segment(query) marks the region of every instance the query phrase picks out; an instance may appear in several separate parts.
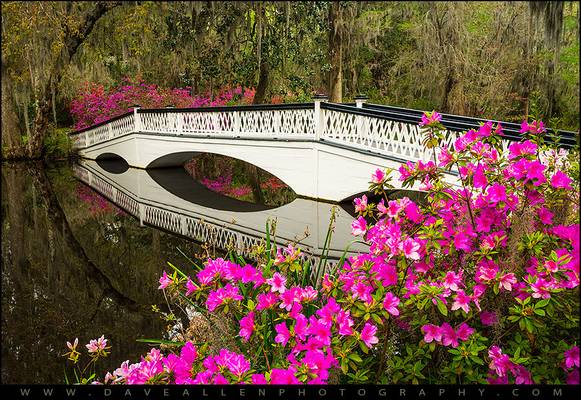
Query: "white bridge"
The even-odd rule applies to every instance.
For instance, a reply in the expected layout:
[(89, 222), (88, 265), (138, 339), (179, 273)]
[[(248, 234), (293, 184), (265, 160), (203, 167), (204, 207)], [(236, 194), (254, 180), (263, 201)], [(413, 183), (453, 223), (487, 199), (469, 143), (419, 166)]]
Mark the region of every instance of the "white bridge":
[[(130, 112), (89, 128), (72, 133), (73, 146), (83, 158), (93, 159), (120, 156), (132, 167), (145, 169), (181, 165), (198, 153), (214, 153), (239, 159), (259, 167), (280, 179), (293, 189), (299, 196), (338, 202), (347, 199), (368, 189), (371, 173), (377, 168), (397, 168), (406, 161), (427, 160), (432, 159), (432, 151), (421, 144), (422, 138), (418, 124), (422, 111), (367, 104), (359, 100), (356, 105), (327, 103), (318, 97), (313, 103), (222, 107), (187, 109), (141, 109), (137, 107)], [(459, 132), (478, 127), (483, 120), (443, 114), (442, 122), (447, 129), (444, 144), (451, 146)], [(511, 140), (520, 140), (517, 124), (503, 122), (506, 148)], [(562, 144), (575, 143), (575, 137), (561, 134)], [(450, 174), (445, 178), (451, 183), (457, 183), (457, 175)], [(391, 183), (397, 188), (401, 183), (395, 179)]]
[[(141, 169), (129, 168), (122, 172), (117, 171), (111, 172), (101, 167), (98, 162), (91, 160), (81, 160), (73, 168), (75, 176), (138, 220), (141, 225), (149, 225), (204, 243), (208, 243), (222, 249), (235, 249), (238, 254), (251, 258), (253, 249), (264, 243), (267, 221), (276, 222), (276, 231), (273, 240), (279, 247), (297, 241), (307, 257), (316, 263), (322, 255), (333, 206), (335, 210), (334, 232), (325, 252), (329, 260), (338, 260), (349, 246), (349, 253), (365, 250), (366, 246), (360, 242), (356, 244), (350, 228), (353, 217), (343, 209), (332, 204), (300, 198), (280, 207), (268, 208), (232, 199), (211, 191), (192, 180), (184, 170), (189, 186), (184, 188), (182, 196), (164, 184), (163, 173), (171, 174), (171, 170), (161, 171), (157, 174)], [(164, 179), (178, 189), (187, 181), (173, 174)], [(209, 194), (210, 198), (202, 205), (196, 201)], [(217, 209), (217, 203), (224, 204), (230, 209)]]

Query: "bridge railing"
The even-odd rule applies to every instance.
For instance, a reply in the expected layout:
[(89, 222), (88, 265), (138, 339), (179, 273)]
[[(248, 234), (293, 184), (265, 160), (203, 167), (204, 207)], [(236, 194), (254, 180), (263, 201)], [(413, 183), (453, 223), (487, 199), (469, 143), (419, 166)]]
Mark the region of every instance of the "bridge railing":
[(71, 137), (73, 149), (78, 149), (101, 143), (135, 131), (135, 118), (133, 112), (128, 112), (95, 125), (73, 132), (70, 137)]
[(288, 136), (295, 137), (299, 136), (312, 137), (315, 132), (314, 107), (312, 103), (294, 104), (243, 106), (179, 109), (170, 108), (138, 110), (136, 114), (140, 117), (141, 131), (175, 134), (202, 135), (257, 136), (280, 137)]
[[(364, 149), (374, 152), (407, 160), (429, 160), (432, 156), (432, 152), (422, 145), (422, 136), (419, 125), (414, 119), (404, 115), (387, 114), (381, 111), (376, 110), (359, 108), (354, 106), (329, 103), (323, 103), (322, 106), (324, 123), (321, 138), (322, 140)], [(457, 139), (458, 133), (454, 131), (447, 131), (443, 145), (450, 145)]]
[[(178, 109), (173, 108), (153, 109), (138, 109), (85, 129), (72, 133), (73, 147), (79, 149), (101, 143), (134, 132), (142, 132), (178, 135), (222, 136), (226, 137), (295, 138), (336, 143), (406, 160), (428, 160), (432, 153), (423, 146), (419, 124), (423, 111), (364, 103), (361, 108), (350, 104), (340, 104), (320, 102), (271, 105), (234, 106)], [(443, 145), (451, 146), (461, 132), (471, 129), (477, 129), (482, 119), (443, 114), (442, 123), (447, 129)], [(511, 141), (521, 140), (518, 123), (501, 122), (504, 130), (504, 146), (506, 150)], [(561, 147), (574, 147), (579, 137), (575, 132), (559, 131), (558, 136)]]

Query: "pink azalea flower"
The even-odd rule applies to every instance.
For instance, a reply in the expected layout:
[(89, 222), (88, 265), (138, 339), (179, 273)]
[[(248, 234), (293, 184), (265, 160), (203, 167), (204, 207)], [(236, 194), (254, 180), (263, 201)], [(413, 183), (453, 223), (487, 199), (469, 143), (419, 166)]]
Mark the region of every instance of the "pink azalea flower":
[(456, 293), (455, 299), (452, 305), (451, 310), (455, 310), (462, 309), (465, 313), (469, 313), (470, 309), (469, 302), (470, 304), (471, 298), (471, 297), (465, 294), (463, 290), (458, 290), (457, 295)]
[(186, 295), (186, 296), (190, 296), (193, 292), (197, 290), (197, 286), (193, 283), (189, 277), (188, 278), (186, 284), (186, 290), (187, 288)]
[(536, 154), (538, 146), (534, 143), (529, 140), (527, 140), (521, 143), (517, 142), (510, 144), (508, 149), (509, 151), (508, 159), (511, 160), (521, 156), (532, 155)]
[(569, 385), (578, 385), (580, 382), (580, 377), (579, 368), (575, 368), (567, 375), (566, 382)]
[(384, 171), (380, 169), (376, 169), (376, 170), (372, 175), (371, 181), (375, 184), (379, 184), (383, 182), (385, 178), (386, 175)]
[(442, 331), (440, 327), (432, 324), (422, 325), (421, 331), (424, 333), (424, 342), (429, 343), (433, 341), (440, 343), (442, 339)]
[(417, 223), (421, 222), (422, 218), (422, 216), (421, 212), (419, 208), (414, 202), (410, 201), (405, 207), (404, 210), (407, 218), (411, 221), (415, 223)]
[(349, 336), (353, 334), (352, 326), (354, 325), (354, 321), (350, 316), (350, 311), (345, 311), (341, 309), (337, 315), (338, 333), (343, 336)]
[(245, 341), (249, 340), (255, 327), (254, 320), (255, 313), (250, 311), (247, 315), (240, 320), (240, 324), (241, 330), (240, 328), (239, 334)]
[(284, 262), (285, 262), (286, 258), (285, 257), (282, 253), (282, 249), (280, 248), (278, 248), (276, 257), (274, 261), (274, 265), (279, 265)]
[(209, 293), (206, 301), (206, 305), (209, 311), (212, 312), (219, 306), (231, 300), (238, 301), (244, 299), (239, 293), (238, 287), (233, 286), (229, 283), (223, 287)]
[(459, 344), (458, 341), (458, 336), (455, 330), (447, 323), (443, 323), (441, 326), (442, 336), (442, 344), (445, 346), (450, 346), (454, 348), (457, 348)]
[(447, 166), (452, 162), (453, 162), (453, 154), (449, 151), (447, 147), (442, 147), (438, 156), (439, 163), (438, 165), (442, 167), (446, 167)]
[(387, 215), (392, 218), (396, 217), (401, 210), (402, 208), (399, 203), (398, 201), (392, 200), (388, 202)]
[(459, 340), (465, 341), (468, 340), (471, 335), (476, 331), (464, 322), (460, 324), (460, 325), (456, 330), (456, 334)]
[(539, 121), (535, 120), (530, 124), (529, 125), (527, 121), (522, 121), (521, 126), (520, 133), (525, 133), (530, 132), (531, 134), (538, 135), (545, 132), (546, 130), (542, 121)]
[(372, 324), (371, 325), (368, 321), (366, 323), (363, 329), (362, 329), (360, 337), (363, 342), (368, 348), (372, 348), (374, 344), (377, 344), (379, 340), (378, 339), (375, 335), (377, 331), (377, 327)]
[(384, 201), (384, 199), (381, 199), (379, 203), (377, 205), (377, 209), (381, 216), (387, 214), (388, 210), (385, 206)]
[(483, 137), (487, 137), (491, 135), (492, 131), (492, 122), (490, 121), (488, 121), (482, 125), (477, 132), (478, 136)]
[(389, 314), (396, 316), (400, 315), (399, 314), (398, 306), (400, 302), (399, 298), (391, 293), (392, 292), (388, 292), (385, 297), (383, 302), (383, 306), (385, 310), (387, 310)]
[(492, 205), (496, 205), (497, 203), (506, 201), (506, 188), (502, 185), (498, 183), (495, 183), (488, 187), (487, 194), (487, 199)]
[(570, 190), (572, 189), (571, 185), (572, 179), (566, 174), (559, 170), (552, 176), (551, 181), (551, 185), (555, 188), (561, 188)]
[(265, 374), (252, 374), (251, 379), (251, 383), (257, 385), (263, 384), (267, 384), (268, 383), (264, 375)]
[(541, 222), (546, 225), (552, 225), (553, 223), (553, 218), (554, 214), (551, 211), (544, 207), (540, 207), (537, 211), (537, 213)]
[(167, 275), (166, 271), (164, 271), (162, 276), (159, 280), (160, 285), (159, 285), (158, 289), (164, 289), (174, 281)]
[(277, 302), (278, 298), (276, 294), (272, 292), (267, 292), (269, 293), (262, 293), (258, 294), (257, 299), (257, 305), (256, 309), (261, 310), (273, 307)]
[(516, 277), (515, 277), (514, 273), (509, 273), (502, 276), (501, 277), (499, 281), (501, 287), (508, 291), (512, 291), (512, 285), (516, 283), (517, 281)]
[(105, 350), (107, 343), (108, 340), (104, 338), (103, 334), (101, 337), (95, 340), (91, 340), (87, 345), (86, 343), (86, 349), (87, 347), (89, 353), (97, 353), (102, 350)]
[(367, 224), (364, 218), (360, 216), (357, 220), (353, 221), (351, 225), (352, 229), (352, 233), (354, 236), (358, 236), (363, 234), (366, 232), (367, 228)]
[(515, 382), (517, 385), (528, 384), (533, 384), (532, 376), (530, 372), (522, 365), (514, 364), (512, 370), (510, 371), (514, 374), (515, 378)]
[(463, 280), (462, 278), (463, 272), (462, 270), (457, 274), (452, 271), (448, 271), (444, 277), (443, 286), (453, 291), (458, 291), (461, 286), (463, 286)]
[(479, 164), (476, 169), (473, 175), (473, 187), (483, 189), (488, 183), (488, 181), (484, 173), (484, 168)]
[(419, 251), (421, 246), (418, 242), (413, 239), (408, 237), (404, 241), (400, 243), (400, 247), (404, 254), (406, 258), (414, 260), (419, 260), (421, 257)]
[(356, 198), (354, 199), (355, 205), (355, 211), (358, 212), (364, 212), (367, 207), (367, 199), (366, 195), (364, 195), (360, 198)]
[(483, 325), (488, 326), (496, 325), (498, 322), (498, 317), (496, 313), (487, 311), (482, 311), (480, 314), (480, 319)]
[(429, 126), (433, 124), (441, 121), (442, 115), (435, 111), (430, 112), (424, 112), (421, 118), (421, 120), (419, 124), (421, 126)]
[(565, 360), (565, 364), (566, 368), (571, 368), (575, 366), (580, 368), (580, 356), (579, 347), (577, 346), (572, 346), (570, 349), (565, 351), (564, 354)]
[(287, 369), (283, 369), (273, 368), (270, 375), (270, 384), (278, 384), (282, 385), (287, 384), (298, 384), (302, 383), (294, 376), (295, 371), (292, 366)]
[(286, 279), (284, 276), (277, 272), (275, 272), (272, 278), (267, 279), (266, 281), (271, 287), (271, 292), (275, 292), (284, 293), (286, 290), (285, 283), (286, 285)]
[(509, 370), (513, 367), (513, 363), (510, 360), (508, 355), (502, 353), (502, 350), (498, 346), (494, 345), (489, 349), (488, 354), (491, 359), (490, 366), (489, 364), (490, 369), (494, 369), (496, 373), (500, 377), (504, 377)]
[(277, 336), (275, 338), (275, 342), (278, 343), (282, 344), (283, 347), (285, 347), (291, 336), (291, 334), (285, 322), (283, 322), (278, 324), (275, 327), (275, 331), (277, 332)]

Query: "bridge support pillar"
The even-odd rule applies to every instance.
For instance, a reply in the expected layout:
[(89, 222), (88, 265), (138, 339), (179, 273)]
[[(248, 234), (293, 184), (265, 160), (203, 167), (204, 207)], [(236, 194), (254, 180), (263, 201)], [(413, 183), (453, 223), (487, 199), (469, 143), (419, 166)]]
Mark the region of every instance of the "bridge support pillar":
[(314, 111), (315, 133), (315, 140), (318, 141), (322, 137), (324, 129), (324, 116), (323, 111), (321, 108), (321, 102), (328, 102), (328, 96), (321, 94), (317, 94), (313, 97), (314, 103)]
[(355, 97), (356, 107), (359, 108), (363, 108), (363, 104), (368, 100), (368, 97), (365, 95), (360, 94), (356, 96)]

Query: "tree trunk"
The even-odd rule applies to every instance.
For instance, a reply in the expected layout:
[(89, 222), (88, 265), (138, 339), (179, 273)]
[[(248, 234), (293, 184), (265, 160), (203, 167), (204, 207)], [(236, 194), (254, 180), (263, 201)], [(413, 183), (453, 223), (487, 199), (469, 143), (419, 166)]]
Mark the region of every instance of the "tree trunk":
[(64, 27), (65, 61), (61, 63), (57, 63), (53, 67), (48, 79), (37, 98), (38, 102), (34, 122), (34, 128), (29, 143), (28, 157), (34, 159), (41, 158), (44, 152), (43, 145), (44, 139), (47, 135), (51, 109), (51, 94), (50, 87), (52, 81), (58, 86), (63, 73), (80, 46), (92, 31), (96, 22), (111, 9), (119, 5), (121, 2), (96, 2), (95, 6), (89, 11), (83, 20), (78, 29), (71, 30), (66, 24)]
[(6, 73), (6, 69), (2, 65), (1, 80), (1, 108), (2, 150), (2, 158), (20, 158), (24, 156), (22, 149), (21, 134), (22, 134), (17, 113), (15, 109), (15, 105), (10, 95), (12, 89), (10, 79)]
[(264, 104), (266, 96), (266, 92), (269, 82), (269, 68), (268, 61), (263, 57), (260, 67), (259, 80), (255, 95), (253, 100), (253, 104)]
[(343, 6), (338, 2), (332, 2), (329, 7), (329, 12), (328, 16), (329, 22), (329, 30), (328, 43), (329, 47), (328, 58), (331, 68), (329, 74), (328, 83), (329, 101), (336, 103), (342, 102), (342, 74), (343, 32)]
[(52, 105), (53, 119), (55, 127), (57, 127), (57, 120), (56, 101), (56, 89), (54, 84), (51, 84), (51, 101)]

